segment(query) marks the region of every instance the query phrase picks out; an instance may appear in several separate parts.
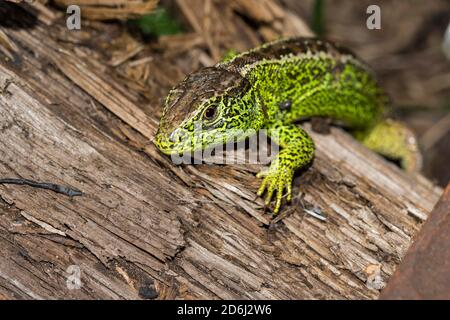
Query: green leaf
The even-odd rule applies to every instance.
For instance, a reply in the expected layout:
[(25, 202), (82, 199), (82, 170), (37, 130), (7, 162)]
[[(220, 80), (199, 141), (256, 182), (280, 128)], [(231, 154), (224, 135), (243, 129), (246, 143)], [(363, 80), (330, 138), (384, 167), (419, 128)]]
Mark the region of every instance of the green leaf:
[(175, 34), (183, 32), (183, 30), (179, 22), (172, 17), (170, 15), (165, 8), (159, 8), (156, 9), (152, 14), (145, 15), (137, 19), (128, 20), (131, 25), (137, 25), (144, 34), (158, 36)]
[(321, 37), (324, 33), (324, 14), (325, 4), (323, 0), (315, 0), (314, 2), (313, 9), (313, 13), (311, 26), (313, 31), (315, 32), (317, 36)]

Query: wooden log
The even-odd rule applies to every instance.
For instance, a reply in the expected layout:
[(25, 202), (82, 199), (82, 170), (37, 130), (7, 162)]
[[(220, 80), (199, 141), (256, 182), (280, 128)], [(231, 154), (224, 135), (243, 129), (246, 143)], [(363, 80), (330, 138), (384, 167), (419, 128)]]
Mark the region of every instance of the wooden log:
[[(34, 189), (24, 186), (0, 185), (0, 298), (119, 299), (198, 299), (202, 298), (287, 299), (375, 299), (396, 268), (442, 191), (420, 175), (408, 176), (393, 164), (364, 148), (341, 129), (333, 128), (330, 135), (321, 135), (310, 131), (317, 145), (316, 158), (311, 168), (295, 178), (293, 204), (283, 206), (283, 214), (273, 221), (260, 200), (254, 198), (259, 182), (254, 175), (261, 166), (184, 165), (176, 167), (148, 141), (155, 134), (165, 91), (179, 79), (188, 58), (165, 56), (153, 51), (150, 44), (142, 44), (146, 49), (133, 62), (143, 59), (152, 72), (146, 76), (127, 73), (125, 66), (110, 66), (112, 52), (104, 52), (104, 44), (127, 36), (124, 30), (98, 23), (84, 26), (81, 32), (67, 32), (62, 21), (53, 21), (50, 27), (15, 5), (0, 5), (0, 11), (15, 21), (35, 21), (26, 27), (0, 28), (10, 44), (6, 49), (10, 55), (0, 52), (0, 177), (18, 177), (69, 185), (83, 191), (84, 196), (71, 198), (46, 190)], [(326, 222), (315, 218), (310, 212), (321, 212), (326, 218)], [(74, 280), (79, 270), (81, 284)]]

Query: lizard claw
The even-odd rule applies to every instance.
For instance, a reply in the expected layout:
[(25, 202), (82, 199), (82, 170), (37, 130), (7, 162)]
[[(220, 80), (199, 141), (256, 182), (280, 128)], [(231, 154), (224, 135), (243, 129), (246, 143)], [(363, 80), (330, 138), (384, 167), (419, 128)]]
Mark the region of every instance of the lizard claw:
[(292, 184), (293, 172), (286, 168), (280, 168), (277, 166), (271, 166), (269, 170), (258, 173), (257, 176), (259, 178), (264, 178), (257, 193), (258, 196), (262, 196), (266, 190), (265, 204), (269, 205), (275, 191), (276, 191), (274, 214), (278, 213), (281, 205), (283, 194), (284, 189), (288, 190), (287, 191), (287, 199), (289, 202), (292, 198)]

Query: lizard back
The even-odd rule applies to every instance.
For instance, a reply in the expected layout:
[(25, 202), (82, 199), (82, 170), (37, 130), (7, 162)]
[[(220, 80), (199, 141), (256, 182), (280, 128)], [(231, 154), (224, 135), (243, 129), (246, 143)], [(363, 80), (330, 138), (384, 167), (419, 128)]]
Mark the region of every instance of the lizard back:
[(369, 67), (352, 52), (329, 41), (311, 38), (289, 38), (268, 43), (239, 55), (227, 62), (219, 63), (215, 67), (238, 73), (249, 81), (265, 103), (270, 117), (274, 120), (291, 121), (316, 116), (322, 116), (344, 121), (347, 125), (358, 128), (369, 127), (379, 120), (388, 99), (377, 84), (374, 76)]

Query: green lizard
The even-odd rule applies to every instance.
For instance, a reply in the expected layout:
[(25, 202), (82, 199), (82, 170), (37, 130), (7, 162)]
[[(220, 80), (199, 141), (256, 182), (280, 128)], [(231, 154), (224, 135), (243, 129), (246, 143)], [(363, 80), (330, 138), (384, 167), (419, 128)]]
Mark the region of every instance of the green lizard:
[[(154, 143), (164, 153), (170, 155), (202, 150), (208, 147), (244, 139), (251, 133), (265, 128), (269, 136), (283, 148), (272, 161), (270, 167), (256, 176), (264, 179), (257, 193), (261, 197), (266, 191), (266, 204), (268, 205), (276, 191), (274, 214), (278, 213), (285, 189), (288, 202), (292, 197), (292, 181), (295, 170), (305, 166), (313, 160), (315, 147), (313, 141), (304, 130), (295, 124), (295, 120), (313, 117), (326, 117), (340, 121), (350, 128), (355, 137), (372, 150), (390, 158), (399, 159), (403, 167), (409, 171), (417, 170), (420, 164), (420, 156), (414, 134), (400, 123), (389, 119), (383, 120), (383, 112), (388, 100), (377, 84), (369, 68), (351, 52), (328, 41), (310, 38), (290, 38), (268, 43), (210, 67), (204, 68), (189, 75), (168, 94), (159, 127)], [(203, 130), (195, 130), (199, 124)]]

